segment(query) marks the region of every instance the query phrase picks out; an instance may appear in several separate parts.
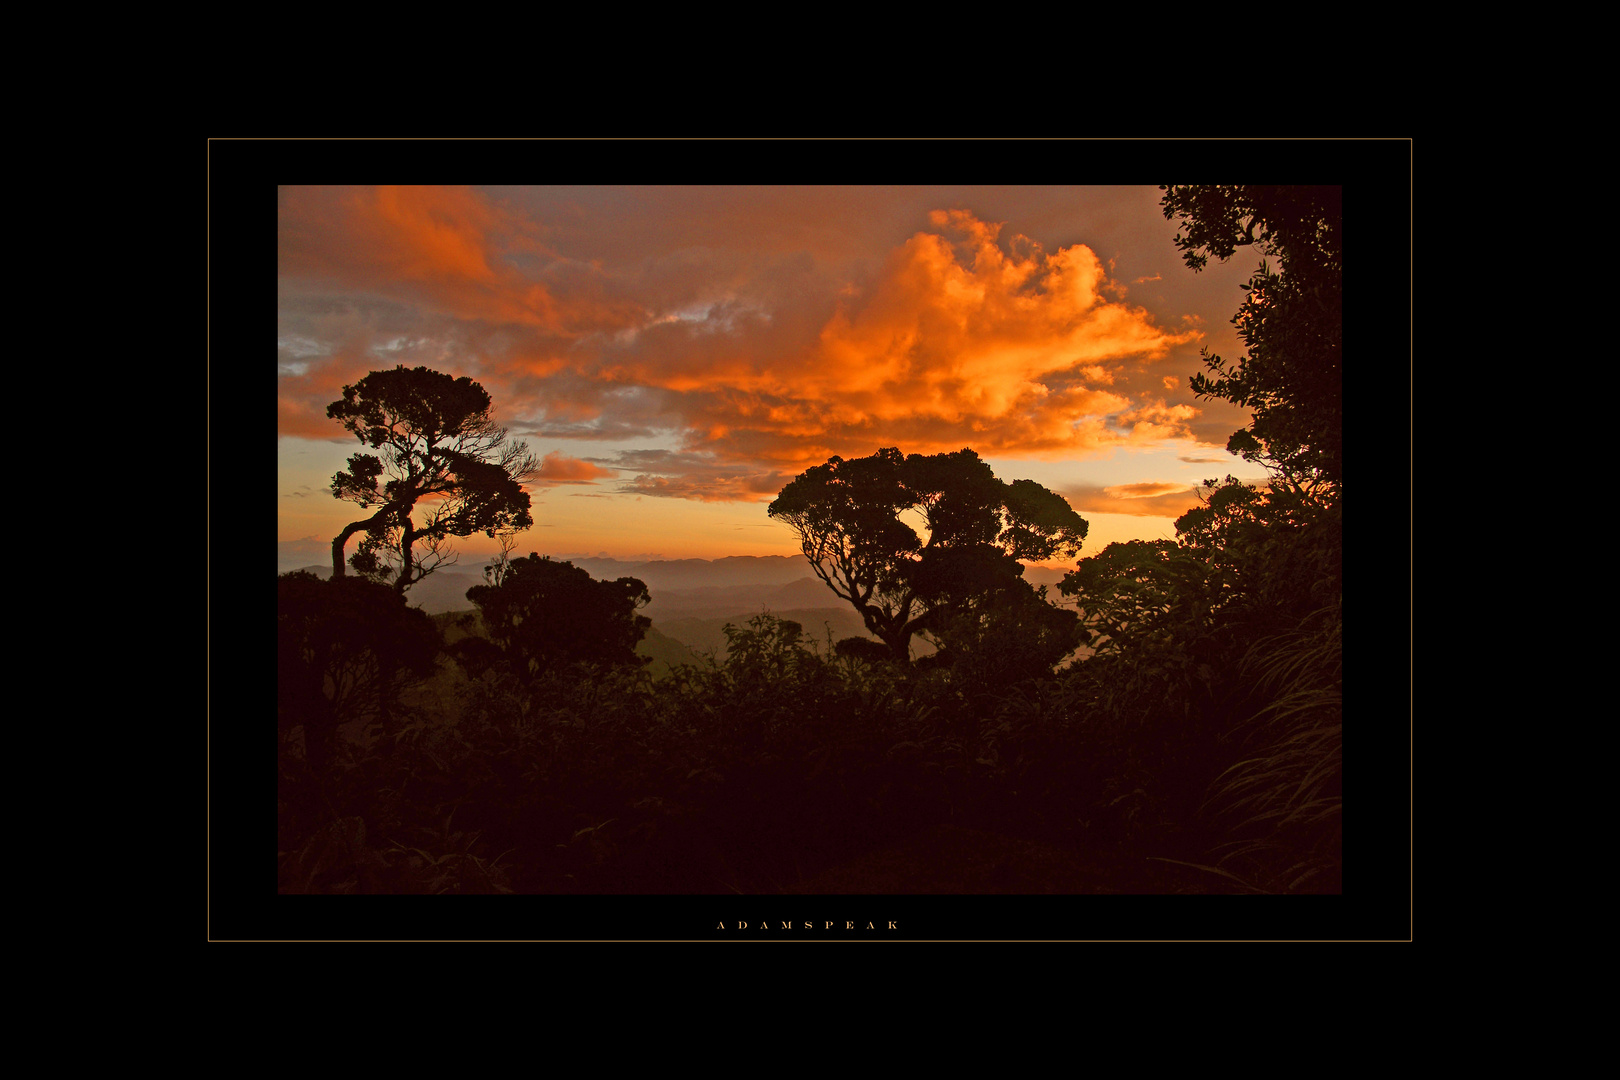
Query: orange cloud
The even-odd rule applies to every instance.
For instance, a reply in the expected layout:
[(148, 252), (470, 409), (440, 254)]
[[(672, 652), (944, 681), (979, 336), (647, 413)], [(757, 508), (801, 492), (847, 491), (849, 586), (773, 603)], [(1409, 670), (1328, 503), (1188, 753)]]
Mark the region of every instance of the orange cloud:
[(1120, 414), (1119, 423), (1130, 425), (1130, 441), (1139, 443), (1170, 439), (1188, 435), (1190, 422), (1199, 416), (1199, 409), (1189, 405), (1168, 406), (1163, 401), (1152, 401)]
[(1176, 518), (1199, 504), (1198, 487), (1176, 482), (1145, 482), (1104, 487), (1078, 486), (1059, 491), (1075, 510), (1083, 512), (1120, 514), (1134, 516)]
[(307, 281), (372, 290), (389, 297), (427, 305), (429, 311), (455, 318), (570, 335), (632, 325), (645, 314), (639, 305), (609, 298), (575, 280), (563, 295), (525, 266), (540, 266), (562, 275), (582, 268), (548, 266), (554, 261), (543, 241), (543, 230), (524, 215), (468, 187), (380, 187), (368, 188), (283, 188), (279, 215), (278, 260), (283, 282)]
[(777, 473), (746, 475), (685, 475), (677, 477), (638, 475), (624, 490), (642, 495), (684, 499), (705, 502), (757, 502), (771, 500), (791, 480), (791, 476)]
[(351, 437), (335, 423), (327, 418), (324, 405), (316, 407), (312, 399), (306, 396), (282, 395), (278, 400), (278, 431), (279, 435), (316, 439), (329, 439), (340, 435), (346, 438)]
[(564, 484), (580, 484), (591, 483), (598, 479), (611, 478), (617, 475), (614, 470), (601, 467), (584, 460), (568, 457), (556, 450), (544, 455), (537, 483), (546, 487)]
[(686, 499), (705, 502), (750, 502), (771, 500), (791, 479), (791, 475), (775, 470), (746, 469), (719, 461), (712, 454), (675, 452), (663, 450), (631, 450), (618, 453), (613, 466), (621, 472), (634, 472), (634, 477), (619, 488), (622, 492), (659, 497)]
[(879, 445), (900, 445), (915, 453), (973, 446), (986, 454), (1061, 457), (1113, 445), (1181, 436), (1195, 409), (1141, 403), (1128, 386), (1144, 363), (1200, 336), (1196, 330), (1172, 332), (1159, 328), (1144, 310), (1109, 300), (1104, 267), (1091, 249), (1078, 244), (1049, 255), (1022, 237), (1011, 254), (997, 244), (998, 227), (955, 209), (930, 216), (941, 233), (919, 232), (892, 254), (873, 282), (850, 298), (847, 285), (813, 340), (774, 350), (746, 329), (719, 335), (709, 323), (716, 308), (683, 320), (666, 319), (641, 334), (636, 348), (607, 370), (613, 379), (665, 391), (664, 407), (681, 418), (686, 445), (730, 459), (765, 459), (802, 468), (835, 454), (869, 453)]
[(372, 190), (367, 197), (356, 201), (360, 212), (354, 219), (368, 242), (362, 249), (392, 280), (495, 282), (498, 276), (489, 264), (488, 239), (497, 221), (488, 204), (464, 188), (382, 186)]
[[(1177, 345), (1198, 339), (1197, 331), (1166, 332), (1144, 312), (1104, 298), (1105, 273), (1095, 253), (1080, 244), (1048, 255), (1026, 240), (1023, 255), (1009, 254), (996, 244), (997, 228), (961, 211), (935, 212), (933, 222), (958, 236), (919, 232), (891, 257), (880, 276), (858, 301), (840, 304), (810, 347), (796, 355), (721, 363), (698, 376), (695, 372), (660, 384), (690, 393), (691, 444), (724, 453), (742, 437), (773, 459), (809, 465), (824, 451), (851, 453), (897, 442), (918, 453), (974, 446), (983, 452), (1058, 457), (1106, 446), (1183, 435), (1191, 408), (1140, 404), (1123, 392), (1134, 370)], [(660, 373), (650, 367), (639, 374), (656, 383)]]
[(484, 198), (465, 188), (431, 187), (379, 187), (371, 188), (286, 188), (281, 191), (277, 261), (283, 278), (318, 277), (343, 283), (372, 285), (396, 290), (415, 283), (476, 282), (491, 284), (499, 279), (490, 262), (492, 236), (509, 232), (512, 222), (504, 222)]
[[(858, 457), (887, 445), (925, 454), (971, 446), (986, 456), (1067, 458), (1120, 446), (1190, 437), (1200, 409), (1163, 399), (1184, 382), (1152, 368), (1175, 348), (1202, 338), (1198, 327), (1162, 328), (1146, 310), (1120, 301), (1123, 292), (1093, 249), (1079, 243), (1051, 252), (963, 209), (935, 210), (929, 224), (878, 259), (864, 264), (802, 225), (780, 233), (775, 248), (745, 255), (724, 214), (680, 232), (681, 249), (640, 252), (629, 228), (609, 238), (614, 261), (565, 255), (550, 246), (557, 229), (498, 196), (467, 188), (289, 189), (280, 193), (280, 433), (333, 440), (346, 437), (323, 413), (345, 385), (378, 368), (420, 364), (480, 380), (494, 397), (501, 422), (531, 441), (588, 438), (632, 446), (673, 434), (687, 454), (631, 473), (633, 491), (706, 501), (759, 498), (780, 488), (779, 481), (834, 454)], [(584, 483), (609, 475), (586, 461), (549, 455), (541, 483)], [(757, 231), (764, 208), (741, 198), (742, 220)], [(675, 207), (679, 194), (660, 189), (631, 195)], [(836, 202), (853, 194), (810, 194)]]
[(1158, 482), (1145, 482), (1132, 484), (1108, 486), (1102, 490), (1111, 497), (1135, 499), (1156, 497), (1169, 493), (1181, 494), (1188, 490), (1185, 484)]

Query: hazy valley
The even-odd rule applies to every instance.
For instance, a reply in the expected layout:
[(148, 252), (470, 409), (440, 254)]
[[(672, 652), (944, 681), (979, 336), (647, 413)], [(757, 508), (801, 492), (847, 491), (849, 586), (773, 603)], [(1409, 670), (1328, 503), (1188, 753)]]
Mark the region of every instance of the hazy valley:
[[(838, 598), (812, 571), (804, 556), (741, 556), (710, 560), (668, 560), (637, 562), (603, 558), (566, 559), (601, 581), (633, 576), (647, 584), (652, 602), (640, 611), (654, 623), (637, 652), (652, 659), (655, 676), (680, 662), (696, 662), (701, 654), (712, 652), (720, 660), (726, 656), (725, 624), (739, 625), (764, 612), (802, 624), (806, 638), (819, 646), (850, 636), (872, 637), (853, 608)], [(411, 588), (410, 602), (432, 615), (475, 610), (466, 597), (468, 589), (485, 583), (481, 565), (476, 569), (452, 566), (438, 570)], [(1064, 571), (1045, 567), (1026, 567), (1025, 578), (1033, 584), (1055, 587)], [(281, 569), (302, 569), (324, 579), (330, 576), (330, 566), (311, 565)], [(913, 641), (914, 657), (930, 655), (934, 648), (920, 638)]]

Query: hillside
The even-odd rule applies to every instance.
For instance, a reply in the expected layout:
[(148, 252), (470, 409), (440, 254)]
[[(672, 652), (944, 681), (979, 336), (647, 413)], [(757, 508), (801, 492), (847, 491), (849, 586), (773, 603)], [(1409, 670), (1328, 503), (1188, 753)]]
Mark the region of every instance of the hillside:
[(652, 662), (648, 667), (649, 672), (656, 678), (683, 664), (702, 664), (703, 658), (686, 644), (661, 632), (655, 627), (649, 629), (642, 641), (637, 644), (636, 651), (638, 655), (650, 658)]
[[(635, 563), (602, 558), (569, 560), (599, 580), (633, 576), (647, 583), (652, 602), (640, 611), (654, 623), (636, 652), (653, 660), (649, 670), (657, 677), (682, 663), (698, 663), (706, 653), (723, 662), (727, 651), (726, 625), (747, 626), (748, 620), (764, 612), (802, 624), (805, 640), (819, 650), (848, 636), (873, 638), (854, 609), (840, 601), (823, 582), (811, 575), (806, 559), (799, 557), (756, 557)], [(465, 635), (452, 616), (475, 613), (465, 595), (469, 589), (485, 583), (482, 572), (455, 568), (440, 569), (410, 589), (410, 603), (435, 616), (449, 644)], [(1031, 566), (1025, 576), (1033, 584), (1055, 584), (1063, 572)], [(918, 636), (911, 641), (914, 659), (933, 654), (934, 647)], [(300, 568), (324, 579), (330, 575), (330, 567), (311, 565)]]
[[(723, 629), (728, 623), (741, 628), (760, 612), (756, 610), (719, 617), (676, 617), (652, 626), (636, 649), (637, 654), (652, 659), (649, 672), (657, 677), (682, 664), (703, 664), (707, 655), (722, 663), (726, 657), (728, 643)], [(805, 640), (819, 651), (825, 652), (830, 628), (833, 643), (847, 636), (871, 637), (851, 608), (823, 608), (771, 611), (776, 617), (797, 622), (804, 628)], [(482, 633), (482, 626), (476, 610), (468, 609), (436, 614), (434, 620), (448, 645), (471, 633)], [(913, 651), (916, 656), (928, 655), (935, 650), (920, 639), (913, 639)], [(471, 619), (466, 627), (461, 623), (469, 615)]]
[[(803, 556), (787, 557), (734, 557), (715, 560), (658, 561), (638, 563), (596, 558), (569, 560), (601, 581), (633, 576), (647, 585), (653, 602), (641, 612), (661, 625), (674, 618), (743, 620), (766, 609), (775, 612), (840, 607), (855, 620), (855, 627), (836, 636), (865, 633), (856, 616), (811, 571)], [(470, 609), (466, 591), (485, 582), (481, 568), (445, 567), (410, 588), (408, 602), (433, 615)], [(1024, 577), (1034, 585), (1055, 585), (1064, 572), (1040, 567), (1028, 567)], [(297, 567), (324, 579), (330, 575), (330, 566), (312, 565)], [(818, 623), (805, 623), (807, 633)]]
[[(712, 616), (779, 607), (805, 607), (825, 603), (830, 594), (812, 574), (804, 557), (767, 556), (695, 560), (630, 562), (601, 558), (566, 559), (601, 581), (633, 576), (646, 584), (654, 602), (644, 613), (653, 618), (675, 615)], [(467, 590), (485, 583), (482, 566), (440, 568), (409, 589), (409, 603), (433, 615), (468, 609)], [(312, 564), (280, 571), (304, 570), (324, 579), (330, 576), (330, 565)]]

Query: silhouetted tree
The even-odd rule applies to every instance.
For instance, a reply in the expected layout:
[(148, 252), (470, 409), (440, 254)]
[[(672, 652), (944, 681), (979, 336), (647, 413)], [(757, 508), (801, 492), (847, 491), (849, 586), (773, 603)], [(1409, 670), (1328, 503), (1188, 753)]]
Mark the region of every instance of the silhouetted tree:
[(1169, 187), (1161, 203), (1166, 217), (1183, 219), (1176, 243), (1193, 271), (1253, 244), (1265, 256), (1233, 321), (1248, 352), (1233, 365), (1205, 352), (1209, 372), (1190, 380), (1198, 396), (1223, 398), (1252, 411), (1252, 424), (1230, 436), (1228, 451), (1266, 466), (1273, 476), (1265, 487), (1207, 480), (1201, 503), (1176, 520), (1177, 540), (1115, 544), (1080, 562), (1059, 588), (1076, 602), (1095, 651), (1067, 680), (1097, 740), (1087, 754), (1121, 776), (1108, 783), (1135, 788), (1165, 820), (1182, 820), (1210, 846), (1200, 860), (1263, 891), (1339, 890), (1342, 840), (1342, 507), (1342, 192), (1332, 188)]
[(1231, 615), (1242, 614), (1230, 601), (1241, 598), (1250, 610), (1243, 619), (1286, 620), (1338, 600), (1342, 562), (1342, 188), (1336, 187), (1167, 186), (1161, 204), (1166, 218), (1181, 218), (1176, 243), (1190, 268), (1200, 270), (1211, 256), (1225, 261), (1241, 247), (1255, 245), (1266, 258), (1243, 288), (1247, 294), (1233, 321), (1249, 353), (1232, 364), (1205, 351), (1205, 362), (1214, 376), (1194, 374), (1190, 386), (1201, 397), (1219, 397), (1252, 410), (1252, 424), (1230, 436), (1228, 451), (1267, 466), (1273, 475), (1265, 490), (1249, 487), (1230, 477), (1223, 483), (1208, 480), (1205, 501), (1176, 522), (1182, 546), (1205, 561)]
[(1101, 552), (1080, 561), (1059, 586), (1060, 593), (1073, 597), (1095, 653), (1111, 655), (1141, 651), (1150, 641), (1194, 637), (1193, 624), (1205, 619), (1223, 592), (1222, 583), (1211, 576), (1210, 565), (1195, 552), (1168, 540), (1137, 541), (1108, 544)]
[(1016, 578), (957, 608), (937, 613), (929, 633), (939, 647), (939, 662), (957, 674), (959, 684), (982, 698), (1026, 679), (1049, 676), (1054, 666), (1074, 652), (1087, 637), (1074, 610), (1058, 607), (1046, 600), (1047, 587), (1033, 588)]
[(874, 641), (869, 638), (857, 636), (848, 636), (837, 641), (834, 647), (835, 656), (852, 658), (874, 664), (888, 662), (894, 658), (888, 646), (879, 641)]
[[(612, 665), (638, 665), (646, 661), (634, 651), (652, 622), (635, 612), (651, 600), (644, 582), (627, 576), (614, 581), (594, 580), (585, 569), (532, 554), (526, 559), (507, 562), (498, 575), (490, 575), (496, 583), (470, 588), (466, 597), (480, 608), (489, 638), (501, 652), (501, 658), (521, 678), (533, 677), (561, 664), (580, 661)], [(474, 663), (489, 664), (493, 656), (473, 654)]]
[[(390, 577), (400, 593), (453, 557), (447, 539), (482, 531), (489, 535), (520, 531), (532, 525), (530, 498), (521, 485), (538, 475), (539, 462), (523, 443), (508, 443), (506, 431), (494, 425), (490, 395), (476, 382), (423, 368), (400, 368), (372, 373), (343, 390), (343, 398), (328, 405), (327, 415), (381, 455), (358, 453), (349, 458), (349, 471), (336, 473), (331, 486), (334, 497), (377, 509), (370, 517), (348, 524), (333, 541), (333, 577), (344, 577), (344, 546), (357, 531), (366, 533), (352, 562), (358, 572), (376, 578)], [(425, 500), (432, 506), (420, 526), (412, 518), (413, 507)]]
[(285, 735), (302, 726), (306, 759), (317, 771), (325, 769), (337, 728), (353, 721), (382, 719), (394, 703), (400, 688), (433, 672), (441, 640), (431, 618), (420, 609), (409, 607), (397, 589), (359, 578), (321, 579), (303, 570), (278, 577), (277, 641), (278, 681), (278, 726)]
[(1222, 605), (1235, 610), (1243, 606), (1269, 609), (1268, 619), (1297, 617), (1334, 602), (1342, 590), (1343, 535), (1341, 506), (1335, 486), (1294, 484), (1284, 475), (1276, 475), (1264, 489), (1248, 486), (1229, 475), (1223, 482), (1208, 481), (1201, 505), (1184, 513), (1175, 523), (1181, 547), (1207, 564), (1206, 574), (1220, 587)]
[(1181, 217), (1181, 230), (1174, 241), (1191, 269), (1201, 270), (1211, 256), (1224, 261), (1240, 247), (1254, 245), (1266, 258), (1244, 287), (1248, 294), (1233, 321), (1249, 353), (1232, 364), (1205, 351), (1205, 362), (1215, 378), (1197, 373), (1190, 382), (1198, 396), (1222, 398), (1252, 410), (1253, 423), (1232, 436), (1227, 449), (1249, 460), (1265, 462), (1298, 484), (1319, 481), (1336, 488), (1342, 480), (1342, 191), (1339, 187), (1166, 186), (1161, 205), (1166, 218)]
[[(1089, 525), (1061, 498), (1033, 481), (1001, 482), (971, 448), (948, 454), (906, 456), (891, 447), (869, 457), (847, 461), (838, 457), (806, 471), (784, 488), (767, 512), (793, 527), (815, 574), (860, 614), (868, 630), (884, 642), (894, 660), (908, 661), (910, 637), (982, 608), (987, 599), (1012, 588), (1030, 591), (1019, 560), (1038, 561), (1078, 552)], [(926, 541), (901, 516), (913, 511), (928, 533)]]

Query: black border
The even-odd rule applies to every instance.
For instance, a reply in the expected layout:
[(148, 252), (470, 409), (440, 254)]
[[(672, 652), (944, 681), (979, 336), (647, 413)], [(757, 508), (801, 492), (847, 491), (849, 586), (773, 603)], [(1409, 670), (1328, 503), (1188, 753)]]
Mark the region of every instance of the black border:
[[(209, 494), (207, 746), (207, 935), (210, 940), (751, 941), (1405, 941), (1412, 936), (1412, 279), (1412, 143), (1410, 139), (1262, 140), (458, 140), (224, 139), (207, 142)], [(1366, 479), (1355, 518), (1351, 581), (1377, 585), (1356, 594), (1384, 596), (1383, 613), (1352, 608), (1350, 683), (1359, 716), (1352, 741), (1359, 795), (1348, 825), (1346, 894), (1338, 897), (495, 897), (342, 899), (274, 896), (266, 857), (256, 846), (265, 805), (257, 783), (261, 724), (251, 716), (274, 705), (265, 692), (274, 646), (267, 614), (258, 608), (253, 550), (256, 460), (229, 419), (241, 402), (268, 401), (250, 343), (266, 323), (262, 290), (274, 290), (275, 185), (384, 182), (729, 183), (1073, 183), (1076, 177), (1107, 183), (1216, 182), (1344, 183), (1354, 252), (1378, 252), (1386, 261), (1355, 271), (1381, 288), (1351, 291), (1384, 304), (1376, 313), (1351, 305), (1352, 336), (1384, 362), (1355, 369), (1352, 415), (1385, 440), (1358, 446), (1357, 459), (1381, 464), (1378, 486)], [(1374, 401), (1387, 422), (1373, 430)]]

